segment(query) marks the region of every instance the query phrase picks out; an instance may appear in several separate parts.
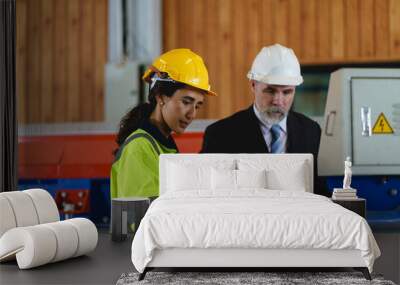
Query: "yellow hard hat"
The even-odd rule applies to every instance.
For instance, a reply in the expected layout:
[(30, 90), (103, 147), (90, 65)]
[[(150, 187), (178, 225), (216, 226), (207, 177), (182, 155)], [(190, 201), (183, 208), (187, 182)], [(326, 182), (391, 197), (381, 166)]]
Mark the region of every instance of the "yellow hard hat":
[(151, 78), (154, 73), (167, 73), (170, 79), (202, 90), (206, 91), (208, 95), (217, 96), (216, 92), (211, 92), (209, 83), (208, 72), (201, 57), (189, 49), (174, 49), (163, 54), (154, 60), (151, 66), (147, 69), (142, 78), (147, 82), (151, 82)]

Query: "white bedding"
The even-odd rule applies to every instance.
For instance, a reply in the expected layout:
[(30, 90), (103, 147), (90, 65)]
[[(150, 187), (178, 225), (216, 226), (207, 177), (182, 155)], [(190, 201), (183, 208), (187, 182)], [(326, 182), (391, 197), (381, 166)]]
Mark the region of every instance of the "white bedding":
[(142, 221), (134, 238), (132, 246), (132, 261), (136, 269), (141, 273), (152, 259), (154, 249), (177, 248), (270, 248), (279, 249), (283, 248), (298, 249), (359, 249), (363, 258), (371, 273), (374, 261), (381, 254), (366, 220), (354, 213), (332, 202), (328, 198), (309, 193), (297, 191), (284, 191), (260, 189), (243, 189), (239, 191), (220, 191), (208, 194), (204, 192), (192, 191), (166, 193), (154, 201)]

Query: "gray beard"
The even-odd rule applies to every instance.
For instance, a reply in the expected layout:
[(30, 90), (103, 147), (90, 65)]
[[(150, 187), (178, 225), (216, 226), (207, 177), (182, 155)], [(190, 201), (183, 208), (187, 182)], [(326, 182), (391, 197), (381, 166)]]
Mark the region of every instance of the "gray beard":
[[(272, 125), (277, 124), (283, 120), (286, 117), (287, 113), (282, 109), (278, 107), (271, 107), (259, 112), (263, 121), (264, 122), (268, 125)], [(275, 116), (278, 115), (280, 116)]]

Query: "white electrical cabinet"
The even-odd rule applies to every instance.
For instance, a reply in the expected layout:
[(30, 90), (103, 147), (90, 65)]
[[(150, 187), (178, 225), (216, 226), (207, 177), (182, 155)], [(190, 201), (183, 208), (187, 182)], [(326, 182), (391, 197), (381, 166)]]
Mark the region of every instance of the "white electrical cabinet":
[(318, 162), (319, 166), (319, 175), (343, 175), (343, 162), (347, 156), (351, 157), (353, 164), (353, 174), (364, 175), (391, 175), (400, 173), (400, 69), (385, 69), (359, 68), (355, 69), (345, 68), (331, 74), (325, 113), (325, 118), (322, 132), (320, 149)]
[[(357, 165), (379, 165), (383, 166), (400, 165), (400, 138), (394, 128), (395, 110), (395, 103), (400, 104), (400, 73), (398, 78), (353, 78), (351, 82), (352, 110), (351, 109), (352, 121), (353, 153), (353, 162)], [(369, 107), (371, 111), (371, 135), (361, 135), (363, 125), (361, 119), (361, 111), (363, 107)]]

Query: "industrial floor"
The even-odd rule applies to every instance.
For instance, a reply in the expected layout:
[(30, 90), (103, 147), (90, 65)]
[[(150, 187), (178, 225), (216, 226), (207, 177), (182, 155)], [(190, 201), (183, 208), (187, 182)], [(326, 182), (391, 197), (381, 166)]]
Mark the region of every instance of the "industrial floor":
[(112, 242), (110, 234), (104, 230), (99, 230), (99, 238), (97, 248), (87, 256), (83, 256), (26, 270), (19, 270), (16, 261), (4, 263), (0, 263), (0, 285), (17, 284), (115, 284), (122, 273), (135, 271), (130, 258), (131, 239), (123, 242)]

